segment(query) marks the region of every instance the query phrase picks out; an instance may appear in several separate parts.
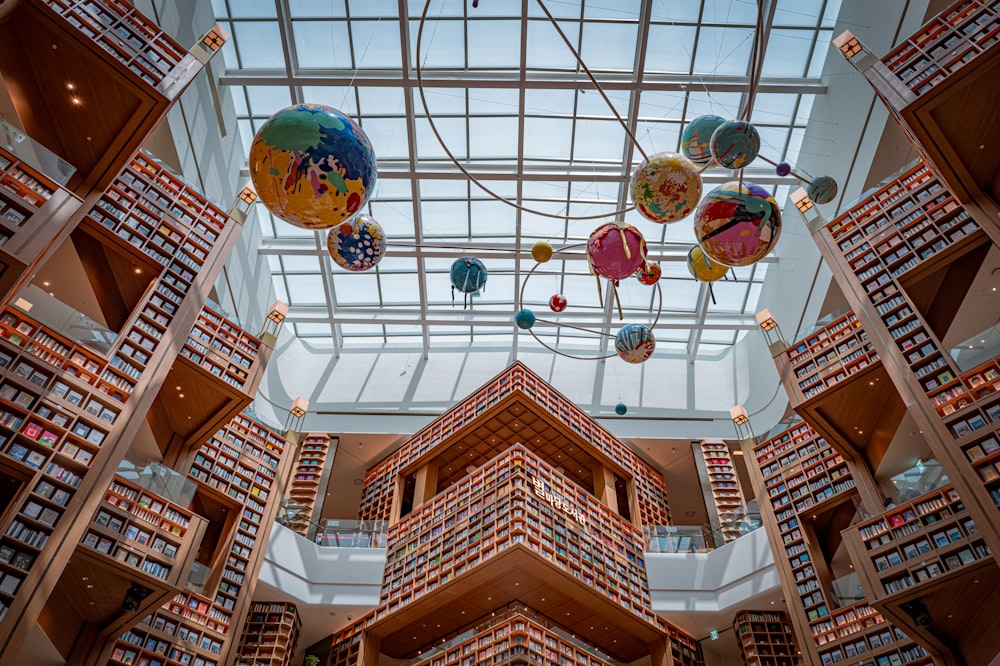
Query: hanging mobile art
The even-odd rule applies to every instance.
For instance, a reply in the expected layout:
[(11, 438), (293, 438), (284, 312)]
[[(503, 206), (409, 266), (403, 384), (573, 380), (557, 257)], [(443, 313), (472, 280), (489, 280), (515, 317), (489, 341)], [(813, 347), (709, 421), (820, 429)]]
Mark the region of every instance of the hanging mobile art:
[[(598, 279), (599, 305), (604, 306), (604, 291), (600, 287), (601, 276), (609, 281), (607, 292), (614, 298), (620, 320), (623, 316), (618, 290), (621, 280), (634, 275), (641, 284), (657, 288), (660, 303), (651, 325), (629, 323), (612, 337), (609, 323), (593, 333), (615, 338), (616, 352), (631, 363), (647, 360), (656, 346), (653, 331), (663, 309), (659, 280), (663, 272), (658, 264), (649, 262), (647, 244), (639, 229), (622, 221), (624, 214), (633, 209), (656, 224), (672, 224), (691, 217), (698, 244), (687, 254), (687, 266), (693, 277), (711, 288), (711, 283), (726, 277), (730, 267), (753, 265), (772, 252), (781, 234), (781, 209), (769, 191), (743, 179), (743, 169), (759, 158), (775, 166), (779, 177), (790, 175), (808, 184), (809, 197), (820, 204), (834, 200), (838, 184), (829, 175), (804, 180), (786, 163), (774, 163), (760, 155), (761, 136), (750, 120), (764, 56), (761, 41), (764, 14), (762, 0), (758, 0), (757, 22), (750, 57), (752, 74), (742, 114), (732, 121), (717, 115), (698, 115), (683, 128), (680, 153), (647, 154), (542, 0), (535, 1), (643, 158), (630, 177), (629, 188), (633, 206), (607, 214), (591, 216), (568, 216), (532, 209), (499, 195), (477, 179), (451, 152), (437, 128), (425, 96), (421, 63), (423, 32), (431, 0), (426, 0), (417, 29), (415, 67), (419, 94), (428, 125), (451, 162), (477, 187), (493, 198), (525, 213), (564, 220), (615, 219), (596, 227), (585, 244), (590, 273)], [(524, 287), (538, 267), (552, 259), (553, 249), (547, 241), (538, 241), (530, 252), (536, 264), (525, 277), (515, 304), (517, 328), (528, 332), (541, 344), (556, 353), (573, 358), (582, 358), (551, 347), (535, 334), (536, 325), (578, 328), (563, 321), (540, 320), (524, 303)], [(735, 179), (703, 195), (700, 172), (713, 167), (733, 170)], [(566, 298), (557, 292), (549, 300), (549, 309), (556, 314), (568, 306)], [(588, 358), (601, 359), (613, 356), (602, 354)], [(570, 245), (556, 251), (562, 253), (575, 246)]]
[[(760, 154), (761, 137), (751, 118), (762, 65), (763, 0), (757, 0), (758, 13), (750, 59), (752, 72), (742, 113), (736, 120), (705, 114), (688, 121), (681, 134), (681, 153), (664, 152), (647, 154), (542, 0), (535, 1), (642, 157), (628, 180), (632, 205), (610, 213), (574, 216), (533, 209), (497, 194), (474, 176), (446, 145), (427, 104), (421, 64), (423, 32), (431, 0), (426, 0), (418, 23), (414, 61), (419, 95), (428, 125), (452, 164), (473, 184), (489, 196), (524, 213), (564, 221), (603, 220), (586, 242), (555, 250), (548, 241), (538, 241), (530, 251), (536, 265), (525, 275), (515, 306), (515, 323), (552, 352), (573, 358), (603, 359), (619, 354), (629, 362), (643, 362), (655, 347), (654, 331), (663, 307), (659, 265), (649, 262), (647, 243), (639, 229), (624, 222), (624, 214), (635, 209), (647, 220), (662, 225), (692, 219), (698, 243), (687, 256), (688, 269), (697, 280), (708, 283), (724, 278), (730, 267), (751, 265), (771, 253), (782, 232), (780, 209), (770, 192), (743, 179), (743, 169), (758, 159), (771, 164), (780, 177), (790, 176), (806, 183), (810, 198), (819, 205), (834, 200), (839, 188), (830, 176), (803, 178), (786, 162), (775, 163)], [(350, 271), (372, 270), (387, 251), (385, 233), (375, 220), (362, 214), (377, 182), (377, 161), (370, 141), (356, 121), (334, 108), (316, 104), (299, 104), (277, 111), (256, 133), (248, 156), (251, 178), (261, 202), (278, 218), (305, 229), (328, 229), (327, 247), (335, 264)], [(609, 280), (608, 288), (597, 290), (602, 307), (605, 293), (615, 300), (620, 320), (623, 314), (618, 292), (620, 281), (635, 276), (639, 282), (657, 290), (659, 304), (650, 323), (631, 322), (613, 335), (608, 321), (599, 330), (581, 329), (613, 339), (616, 353), (585, 357), (566, 353), (547, 344), (534, 333), (537, 325), (578, 328), (565, 322), (541, 320), (524, 305), (524, 287), (537, 267), (559, 253), (582, 246), (592, 275)], [(449, 274), (453, 292), (461, 292), (465, 308), (484, 289), (489, 271), (480, 259), (464, 255), (453, 262)], [(704, 194), (701, 173), (710, 167), (733, 170), (733, 180)], [(557, 292), (549, 300), (550, 311), (560, 314), (569, 306), (565, 296)]]

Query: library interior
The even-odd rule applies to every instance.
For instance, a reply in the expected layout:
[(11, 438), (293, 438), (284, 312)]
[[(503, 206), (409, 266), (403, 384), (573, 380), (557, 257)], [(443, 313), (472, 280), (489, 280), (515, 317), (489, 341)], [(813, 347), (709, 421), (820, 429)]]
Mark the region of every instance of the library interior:
[(0, 0), (0, 666), (1000, 666), (1000, 121), (1000, 0)]

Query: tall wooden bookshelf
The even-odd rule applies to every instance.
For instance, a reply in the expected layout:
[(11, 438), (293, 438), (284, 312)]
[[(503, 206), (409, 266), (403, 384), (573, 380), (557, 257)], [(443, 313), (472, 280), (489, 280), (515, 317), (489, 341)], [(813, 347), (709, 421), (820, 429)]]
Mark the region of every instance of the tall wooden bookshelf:
[(300, 443), (297, 459), (293, 467), (293, 475), (286, 497), (296, 503), (298, 512), (288, 526), (305, 537), (311, 524), (318, 524), (319, 514), (322, 510), (322, 502), (333, 459), (331, 448), (332, 439), (329, 433), (306, 433)]
[(132, 481), (115, 476), (90, 522), (74, 556), (94, 566), (107, 568), (118, 562), (126, 566), (129, 579), (152, 591), (133, 612), (138, 615), (121, 617), (116, 622), (127, 627), (178, 592), (184, 584), (204, 534), (207, 521), (184, 506), (179, 505)]
[[(654, 627), (663, 627), (651, 607), (646, 580), (642, 532), (563, 477), (553, 466), (535, 456), (522, 445), (513, 445), (503, 454), (389, 528), (387, 562), (377, 620), (399, 610), (443, 584), (487, 562), (492, 557), (517, 544), (523, 545)], [(562, 510), (545, 501), (545, 495), (561, 497)]]
[[(91, 220), (106, 199), (93, 197), (90, 208), (81, 208), (62, 233), (64, 242), (79, 247), (84, 266), (93, 270), (92, 258), (116, 256), (117, 266), (141, 266), (96, 295), (102, 306), (117, 302), (118, 337), (98, 349), (81, 343), (33, 316), (33, 304), (22, 298), (0, 312), (0, 374), (11, 402), (3, 407), (4, 471), (21, 482), (21, 489), (0, 521), (4, 536), (18, 550), (29, 549), (34, 558), (8, 585), (0, 602), (8, 611), (0, 625), (0, 653), (15, 649), (27, 628), (54, 615), (55, 601), (43, 591), (57, 589), (75, 599), (91, 598), (79, 577), (63, 576), (63, 569), (82, 540), (121, 459), (156, 398), (159, 387), (235, 239), (239, 226), (220, 210), (200, 198), (194, 207), (177, 206), (175, 212), (164, 216), (163, 224), (185, 239), (201, 233), (197, 253), (178, 252), (155, 260), (117, 234), (117, 225), (77, 223), (82, 215)], [(129, 580), (108, 575), (102, 580), (107, 602), (78, 610), (82, 618), (105, 623), (120, 614), (121, 597), (111, 600), (116, 590), (126, 591)], [(180, 181), (157, 168), (151, 174), (149, 158), (138, 156), (133, 161), (134, 178), (152, 188), (151, 179), (180, 188)], [(40, 523), (31, 514), (39, 503), (32, 495), (48, 489), (42, 482), (55, 488), (51, 495), (66, 502), (47, 504), (49, 524)], [(120, 294), (112, 297), (111, 288), (129, 291), (128, 307), (121, 308)], [(91, 275), (92, 283), (110, 283), (106, 276)], [(38, 561), (62, 563), (58, 566), (34, 567)]]
[(791, 626), (787, 614), (778, 611), (743, 610), (737, 613), (733, 621), (733, 626), (740, 649), (743, 666), (797, 666), (800, 662)]
[(40, 171), (25, 163), (12, 153), (0, 148), (0, 302), (6, 301), (27, 274), (43, 260), (49, 250), (65, 232), (69, 219), (80, 206), (80, 200)]
[[(203, 64), (125, 0), (26, 0), (9, 12), (0, 26), (0, 65), (17, 113), (26, 133), (77, 168), (67, 186), (82, 196), (105, 189), (144, 141), (164, 114), (202, 68)], [(37, 47), (42, 40), (47, 48)]]
[(981, 0), (959, 0), (899, 44), (879, 60), (849, 30), (833, 40), (845, 58), (861, 71), (928, 165), (959, 200), (968, 206), (971, 214), (996, 243), (1000, 242), (999, 208), (1000, 188), (995, 174), (1000, 170), (1000, 157), (986, 147), (996, 144), (1000, 136), (994, 117), (994, 101), (1000, 92), (1000, 36), (1000, 10), (995, 3)]
[[(999, 482), (993, 477), (987, 452), (1000, 427), (995, 358), (971, 369), (961, 369), (941, 342), (991, 244), (988, 237), (933, 172), (920, 162), (895, 176), (829, 223), (817, 215), (807, 198), (799, 202), (809, 216), (814, 238), (883, 361), (892, 384), (923, 432), (935, 458), (939, 460), (977, 524), (981, 524), (988, 545), (995, 554), (1000, 548), (1000, 515), (997, 510)], [(932, 243), (916, 246), (903, 242), (912, 227), (935, 233)]]
[(709, 512), (709, 521), (713, 528), (719, 530), (726, 543), (740, 537), (739, 522), (745, 513), (745, 503), (728, 445), (722, 440), (702, 440), (700, 445), (707, 483), (706, 506)]
[(840, 533), (854, 520), (860, 497), (856, 488), (857, 483), (846, 460), (806, 422), (797, 422), (781, 432), (762, 438), (757, 444), (747, 439), (743, 444), (760, 506), (762, 521), (775, 555), (775, 562), (789, 606), (789, 613), (804, 664), (835, 664), (863, 654), (875, 664), (883, 656), (887, 663), (931, 665), (934, 659), (863, 599), (842, 605), (834, 593), (832, 572), (829, 563), (840, 544)]
[(295, 651), (298, 641), (301, 623), (296, 606), (290, 603), (265, 601), (252, 603), (242, 633), (234, 662), (235, 666), (292, 666)]
[[(445, 642), (444, 665), (453, 640), (485, 619), (500, 615), (509, 604), (522, 603), (579, 640), (591, 644), (620, 662), (652, 655), (670, 665), (697, 666), (704, 663), (698, 641), (659, 619), (652, 609), (646, 576), (642, 524), (668, 524), (664, 480), (584, 413), (518, 362), (514, 364), (417, 434), (366, 474), (360, 518), (389, 520), (386, 567), (379, 607), (373, 615), (358, 621), (334, 636), (330, 664), (374, 664), (380, 654), (396, 658), (417, 658)], [(541, 434), (541, 420), (560, 443), (554, 450)], [(488, 651), (479, 657), (461, 654), (461, 662), (491, 658)], [(447, 456), (456, 450), (465, 462)]]
[(619, 466), (630, 475), (635, 486), (639, 518), (644, 525), (669, 525), (670, 517), (665, 484), (662, 477), (570, 400), (563, 396), (518, 361), (420, 431), (384, 461), (366, 472), (360, 515), (364, 520), (387, 520), (391, 518), (397, 475), (404, 466), (448, 442), (489, 410), (513, 395), (524, 395), (542, 407), (555, 419), (612, 463)]
[(119, 666), (128, 662), (113, 655), (140, 655), (143, 645), (152, 637), (169, 645), (181, 645), (164, 665), (201, 663), (205, 666), (224, 666), (236, 658), (240, 632), (249, 611), (257, 576), (264, 557), (264, 546), (279, 505), (275, 480), (281, 478), (289, 462), (285, 455), (287, 444), (282, 436), (245, 414), (239, 414), (225, 425), (198, 450), (190, 453), (182, 469), (187, 469), (189, 478), (197, 482), (200, 495), (228, 516), (217, 542), (203, 544), (202, 553), (210, 558), (202, 563), (209, 571), (208, 578), (197, 586), (190, 582), (151, 614), (140, 626), (133, 627), (103, 648), (105, 654), (110, 654), (109, 666)]
[[(996, 617), (995, 600), (981, 594), (979, 584), (996, 585), (1000, 544), (1000, 473), (995, 466), (1000, 417), (997, 358), (985, 357), (974, 368), (960, 366), (943, 342), (986, 255), (998, 240), (996, 214), (988, 211), (993, 195), (980, 189), (982, 162), (975, 156), (965, 163), (952, 151), (952, 137), (935, 129), (932, 137), (913, 130), (910, 135), (926, 160), (913, 164), (864, 195), (856, 204), (829, 223), (802, 192), (792, 194), (819, 248), (880, 358), (897, 401), (905, 405), (953, 485), (941, 499), (949, 515), (964, 515), (980, 536), (958, 529), (969, 548), (957, 547), (969, 562), (947, 551), (954, 570), (941, 558), (934, 534), (923, 534), (923, 518), (913, 505), (906, 521), (896, 509), (875, 512), (865, 534), (852, 530), (853, 560), (872, 603), (917, 640), (947, 658), (956, 655), (970, 664), (994, 657), (977, 636), (993, 635), (996, 626), (975, 624), (983, 617)], [(837, 44), (865, 73), (907, 130), (914, 128), (906, 123), (956, 93), (947, 112), (938, 107), (933, 116), (955, 126), (948, 113), (970, 111), (962, 130), (976, 131), (976, 96), (994, 84), (977, 78), (997, 52), (991, 36), (978, 43), (981, 28), (996, 25), (996, 9), (990, 3), (958, 2), (887, 57), (889, 68), (875, 61), (851, 35)], [(902, 554), (889, 542), (877, 547), (866, 537), (883, 525), (890, 529), (876, 539), (908, 537)], [(880, 85), (891, 78), (905, 94), (890, 99)], [(886, 559), (867, 557), (870, 547), (887, 551)], [(902, 560), (916, 550), (916, 563)], [(948, 66), (939, 59), (959, 56)], [(946, 165), (938, 159), (949, 152)]]

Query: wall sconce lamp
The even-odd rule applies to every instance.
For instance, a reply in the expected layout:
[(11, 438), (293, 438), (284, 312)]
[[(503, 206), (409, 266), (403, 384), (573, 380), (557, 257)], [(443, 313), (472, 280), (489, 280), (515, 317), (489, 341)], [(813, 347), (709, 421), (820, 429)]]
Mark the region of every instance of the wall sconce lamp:
[(787, 347), (777, 322), (774, 316), (769, 309), (764, 309), (755, 314), (756, 320), (762, 331), (772, 356), (784, 352)]
[(754, 436), (751, 428), (749, 416), (745, 408), (741, 405), (737, 405), (730, 408), (730, 413), (738, 439), (742, 441), (748, 440), (752, 440)]

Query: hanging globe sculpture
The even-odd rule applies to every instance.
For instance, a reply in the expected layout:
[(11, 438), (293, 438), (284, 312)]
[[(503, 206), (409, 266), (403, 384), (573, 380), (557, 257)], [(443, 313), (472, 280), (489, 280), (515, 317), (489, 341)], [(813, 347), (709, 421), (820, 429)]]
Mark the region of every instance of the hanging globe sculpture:
[(777, 176), (783, 177), (788, 176), (791, 172), (791, 165), (786, 162), (781, 162), (776, 165), (775, 170)]
[(729, 270), (729, 266), (717, 263), (709, 259), (704, 253), (700, 246), (694, 246), (689, 252), (687, 256), (687, 267), (692, 276), (699, 281), (708, 283), (716, 281), (725, 277)]
[(645, 240), (639, 231), (631, 225), (619, 223), (609, 223), (599, 227), (590, 234), (587, 245), (588, 260), (593, 273), (611, 280), (619, 280), (630, 276), (646, 264), (645, 258), (647, 251)]
[(463, 306), (470, 304), (470, 295), (477, 295), (485, 286), (489, 274), (483, 262), (476, 258), (467, 256), (455, 260), (450, 269), (450, 277), (453, 298), (456, 289), (463, 294)]
[(374, 188), (377, 178), (376, 157), (370, 141), (360, 126), (340, 111), (323, 105), (301, 104), (280, 110), (264, 123), (255, 135), (249, 154), (249, 167), (252, 181), (262, 203), (277, 217), (295, 226), (310, 229), (329, 228), (358, 213), (367, 202)]
[(658, 263), (648, 264), (648, 269), (644, 270), (641, 266), (636, 274), (638, 281), (643, 284), (649, 286), (655, 285), (660, 279), (662, 275), (662, 269)]
[(712, 261), (729, 266), (747, 266), (759, 261), (773, 249), (779, 237), (781, 229), (780, 209), (771, 194), (763, 188), (747, 181), (731, 181), (709, 192), (695, 212), (694, 229), (697, 241), (705, 255)]
[(655, 341), (651, 328), (640, 324), (629, 324), (620, 329), (615, 338), (615, 349), (620, 358), (630, 363), (642, 363), (652, 355), (655, 349)]
[(515, 314), (515, 322), (517, 327), (523, 330), (527, 330), (532, 328), (536, 322), (536, 315), (529, 309), (522, 309)]
[(806, 189), (808, 196), (814, 203), (821, 204), (828, 203), (836, 197), (838, 190), (838, 185), (834, 178), (827, 176), (820, 176), (812, 179)]
[(702, 193), (702, 182), (696, 166), (684, 155), (671, 152), (654, 153), (639, 164), (631, 177), (630, 190), (632, 199), (637, 209), (644, 217), (658, 223), (667, 223), (679, 221), (688, 216), (697, 205)]
[(554, 294), (549, 300), (549, 306), (550, 310), (556, 313), (562, 312), (566, 309), (568, 302), (565, 296), (561, 294)]
[(627, 412), (627, 406), (623, 403), (617, 403), (614, 408), (615, 413), (620, 416), (624, 416)]
[(327, 247), (331, 257), (337, 265), (348, 270), (358, 272), (370, 270), (376, 266), (385, 253), (386, 241), (383, 229), (377, 221), (367, 215), (359, 215), (330, 229), (327, 236)]
[(727, 121), (720, 116), (708, 114), (696, 117), (683, 129), (681, 147), (682, 153), (698, 166), (706, 166), (713, 161), (710, 145), (713, 134), (720, 125)]
[(553, 249), (550, 243), (546, 241), (538, 241), (533, 246), (531, 251), (532, 257), (537, 263), (547, 263), (552, 257), (553, 253)]
[(731, 169), (739, 169), (748, 165), (757, 157), (760, 146), (760, 136), (756, 128), (747, 121), (727, 121), (720, 125), (713, 133), (710, 144), (711, 153), (716, 162), (723, 167)]

